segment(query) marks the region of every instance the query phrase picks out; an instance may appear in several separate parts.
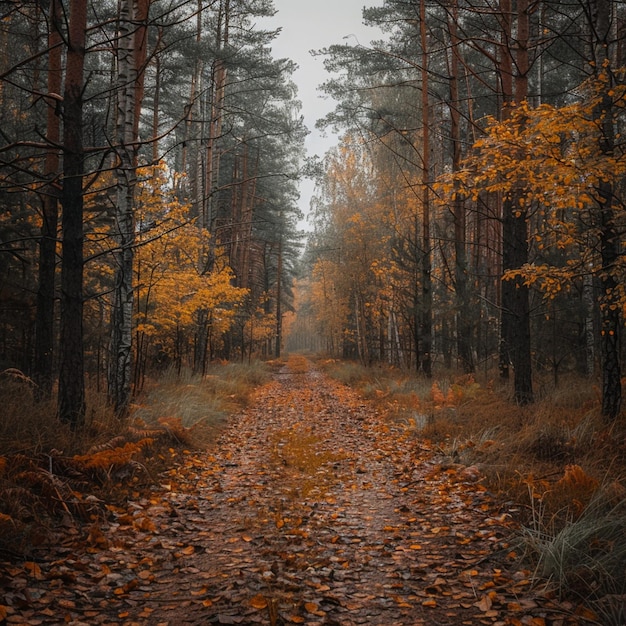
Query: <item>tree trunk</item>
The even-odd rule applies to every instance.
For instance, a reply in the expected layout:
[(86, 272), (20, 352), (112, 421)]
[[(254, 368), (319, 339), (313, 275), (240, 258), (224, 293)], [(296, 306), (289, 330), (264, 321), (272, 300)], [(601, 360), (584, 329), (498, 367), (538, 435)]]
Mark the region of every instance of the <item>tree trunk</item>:
[(596, 309), (595, 305), (594, 288), (594, 279), (592, 274), (586, 274), (583, 279), (583, 292), (582, 296), (585, 309), (584, 326), (584, 346), (585, 348), (584, 371), (587, 377), (592, 378), (595, 372), (595, 365), (596, 339), (594, 327), (594, 313)]
[(83, 103), (82, 99), (87, 17), (87, 0), (71, 0), (64, 96), (62, 218), (62, 250), (60, 354), (58, 413), (60, 419), (76, 429), (84, 425), (85, 413), (84, 351), (83, 340), (83, 189), (84, 163), (82, 127)]
[[(600, 249), (602, 269), (600, 280), (602, 297), (600, 303), (602, 382), (602, 414), (605, 419), (612, 421), (619, 415), (621, 408), (621, 320), (619, 296), (617, 292), (618, 282), (614, 273), (620, 257), (620, 237), (616, 222), (613, 182), (607, 180), (599, 183), (597, 190), (600, 220)], [(594, 57), (596, 74), (604, 73), (610, 77), (610, 56), (611, 2), (607, 0), (590, 0), (590, 11), (594, 36)], [(604, 88), (604, 95), (594, 112), (594, 118), (597, 122), (600, 130), (599, 149), (602, 154), (611, 155), (614, 151), (616, 133), (613, 118), (613, 106), (612, 97), (607, 94), (612, 85), (607, 84)]]
[[(457, 194), (453, 202), (455, 266), (456, 325), (458, 358), (465, 373), (471, 373), (475, 371), (472, 344), (472, 335), (473, 327), (468, 285), (469, 281), (467, 256), (466, 251), (466, 214), (464, 198)], [(458, 1), (454, 0), (448, 25), (451, 39), (450, 82), (450, 107), (452, 154), (452, 168), (454, 172), (459, 171), (462, 156), (461, 143), (459, 82), (459, 65), (458, 50), (459, 42), (457, 34), (458, 12)]]
[[(519, 276), (511, 280), (504, 280), (502, 284), (501, 309), (501, 374), (508, 374), (508, 363), (512, 362), (514, 370), (514, 397), (521, 406), (533, 402), (530, 318), (529, 289)], [(512, 10), (510, 0), (502, 0), (501, 7), (503, 26), (503, 40), (500, 69), (505, 104), (514, 101), (521, 102), (527, 97), (529, 64), (528, 53), (529, 23), (528, 0), (517, 0), (517, 23), (515, 43), (516, 58), (514, 64), (510, 44), (513, 31), (511, 21)], [(504, 199), (502, 207), (502, 255), (503, 272), (520, 269), (528, 260), (528, 239), (527, 210), (521, 201), (522, 196), (521, 190)], [(513, 66), (516, 71), (513, 83)]]
[(421, 339), (422, 343), (421, 356), (423, 373), (428, 377), (432, 377), (432, 298), (430, 220), (430, 143), (429, 139), (430, 125), (428, 59), (427, 44), (426, 9), (426, 0), (420, 0), (420, 36), (422, 51), (421, 66), (421, 75), (423, 152), (422, 177), (422, 208), (423, 212), (422, 239), (422, 292)]
[[(44, 190), (42, 213), (42, 225), (39, 249), (39, 280), (37, 296), (34, 379), (37, 384), (37, 397), (43, 400), (51, 398), (54, 376), (54, 325), (56, 257), (59, 191), (56, 179), (59, 173), (60, 157), (57, 147), (60, 143), (60, 121), (57, 100), (53, 99), (47, 102), (47, 129), (46, 138), (49, 144), (46, 154), (44, 169), (44, 176), (48, 182)], [(62, 87), (62, 39), (60, 31), (61, 9), (60, 0), (51, 0), (49, 9), (48, 62), (47, 90), (49, 94), (60, 94)]]
[[(514, 368), (514, 393), (515, 399), (521, 406), (533, 402), (531, 353), (530, 346), (530, 325), (529, 290), (520, 276), (502, 282), (502, 325), (506, 330), (504, 337), (506, 352)], [(528, 259), (526, 211), (517, 211), (510, 199), (503, 203), (503, 270), (519, 269)]]
[[(114, 302), (111, 317), (111, 339), (108, 395), (118, 417), (125, 417), (130, 404), (132, 384), (132, 333), (134, 304), (133, 271), (135, 231), (134, 214), (134, 196), (136, 181), (136, 164), (138, 123), (136, 119), (141, 106), (137, 102), (137, 95), (143, 91), (140, 68), (135, 64), (142, 63), (141, 54), (133, 48), (143, 38), (137, 34), (143, 28), (133, 31), (133, 26), (140, 15), (136, 0), (121, 0), (118, 45), (117, 142), (118, 146), (116, 228), (115, 236), (117, 247), (115, 254), (116, 269), (115, 274)], [(144, 12), (143, 19), (147, 17)]]
[(283, 267), (282, 216), (282, 212), (279, 217), (281, 230), (279, 234), (278, 249), (277, 277), (276, 292), (276, 334), (275, 357), (279, 359), (281, 355), (282, 339), (282, 321), (283, 312), (282, 314), (282, 277)]

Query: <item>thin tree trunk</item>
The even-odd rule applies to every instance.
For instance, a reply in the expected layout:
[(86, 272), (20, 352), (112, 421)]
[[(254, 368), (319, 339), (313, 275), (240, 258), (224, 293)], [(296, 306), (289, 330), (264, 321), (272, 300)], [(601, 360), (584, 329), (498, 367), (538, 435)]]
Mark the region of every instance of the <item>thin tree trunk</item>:
[[(472, 333), (473, 327), (468, 284), (469, 280), (466, 247), (466, 212), (464, 198), (457, 194), (453, 202), (453, 212), (455, 239), (454, 243), (455, 253), (455, 285), (456, 307), (457, 353), (464, 373), (474, 373), (475, 367), (472, 345)], [(454, 172), (460, 171), (461, 155), (462, 157), (461, 142), (459, 83), (459, 54), (458, 50), (459, 42), (457, 34), (458, 12), (458, 0), (453, 0), (452, 12), (448, 25), (450, 34), (452, 50), (450, 64), (450, 94), (451, 104), (450, 108), (451, 124), (452, 158), (452, 167)]]
[(595, 356), (596, 346), (594, 326), (595, 296), (594, 298), (594, 279), (592, 274), (585, 274), (583, 281), (583, 302), (585, 307), (584, 328), (585, 362), (585, 373), (589, 378), (593, 377), (595, 370)]
[[(614, 272), (620, 256), (620, 237), (616, 222), (613, 182), (607, 180), (599, 183), (597, 188), (600, 218), (600, 248), (602, 271), (600, 278), (602, 298), (600, 304), (602, 379), (602, 416), (609, 421), (616, 419), (620, 412), (622, 395), (621, 386), (621, 336), (622, 324), (617, 279)], [(590, 11), (594, 36), (594, 61), (597, 74), (604, 73), (610, 77), (610, 54), (611, 4), (610, 0), (590, 0)], [(610, 85), (606, 85), (603, 97), (593, 113), (600, 129), (599, 150), (603, 155), (613, 155), (616, 135), (613, 118), (613, 106), (612, 97), (608, 95)]]
[[(39, 280), (37, 296), (34, 379), (37, 384), (37, 397), (42, 400), (51, 398), (54, 376), (54, 323), (55, 301), (56, 249), (57, 242), (59, 189), (56, 180), (59, 173), (60, 157), (57, 147), (60, 143), (60, 131), (59, 104), (55, 99), (47, 102), (47, 129), (46, 138), (50, 145), (47, 150), (44, 167), (44, 177), (49, 181), (44, 190), (43, 200), (41, 237), (39, 247)], [(62, 37), (60, 31), (61, 9), (60, 0), (51, 0), (49, 9), (48, 62), (48, 76), (47, 89), (49, 94), (60, 94), (62, 87)]]
[(423, 212), (422, 237), (422, 295), (421, 336), (422, 345), (421, 356), (423, 373), (428, 377), (432, 377), (432, 290), (431, 267), (430, 216), (430, 143), (429, 138), (430, 122), (428, 60), (427, 45), (426, 12), (426, 0), (420, 0), (420, 36), (422, 51), (421, 66), (421, 75), (423, 152), (422, 177), (422, 208)]
[[(501, 289), (501, 376), (508, 376), (508, 363), (512, 362), (514, 370), (514, 397), (521, 406), (533, 402), (529, 291), (520, 276), (510, 280), (504, 280)], [(501, 48), (501, 73), (504, 103), (523, 101), (527, 97), (529, 64), (528, 53), (529, 23), (528, 0), (517, 0), (516, 57), (515, 61), (516, 75), (513, 83), (513, 60), (511, 47), (512, 27), (512, 9), (510, 0), (502, 0), (501, 7), (503, 26), (503, 44)], [(520, 269), (528, 260), (528, 241), (527, 209), (521, 201), (521, 190), (502, 202), (502, 262), (503, 272)]]
[(118, 248), (115, 254), (116, 263), (114, 301), (111, 319), (111, 339), (109, 381), (109, 399), (119, 418), (126, 415), (130, 404), (132, 385), (132, 333), (134, 304), (133, 271), (135, 231), (134, 214), (134, 196), (136, 181), (136, 159), (137, 141), (135, 116), (140, 112), (136, 102), (136, 88), (143, 83), (138, 77), (136, 63), (140, 57), (133, 50), (138, 37), (132, 30), (136, 15), (137, 8), (135, 0), (122, 0), (121, 4), (118, 43), (118, 74), (117, 139), (118, 147), (116, 232), (115, 237)]
[(277, 278), (276, 293), (276, 334), (275, 357), (277, 358), (281, 357), (282, 338), (282, 282), (283, 258), (282, 226), (282, 212), (280, 218), (280, 226), (281, 232), (279, 233), (278, 250)]
[(161, 67), (160, 58), (157, 53), (154, 60), (155, 66), (155, 80), (153, 100), (152, 129), (153, 138), (152, 139), (152, 161), (155, 166), (158, 162), (160, 157), (159, 152), (159, 143), (158, 139), (159, 133), (159, 119), (160, 103), (161, 81)]
[(84, 172), (82, 101), (87, 15), (87, 0), (71, 0), (64, 95), (63, 160), (61, 314), (60, 340), (61, 344), (58, 404), (58, 415), (61, 420), (68, 423), (74, 430), (84, 425), (85, 413), (84, 347), (83, 340), (83, 194), (82, 188)]

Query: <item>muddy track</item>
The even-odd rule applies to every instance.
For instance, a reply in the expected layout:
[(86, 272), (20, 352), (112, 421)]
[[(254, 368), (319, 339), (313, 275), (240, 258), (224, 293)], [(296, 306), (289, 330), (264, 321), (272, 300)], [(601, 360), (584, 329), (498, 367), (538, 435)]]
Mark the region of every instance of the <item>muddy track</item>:
[(203, 454), (189, 453), (184, 464), (161, 479), (161, 489), (114, 512), (114, 521), (91, 530), (88, 550), (81, 552), (69, 543), (54, 550), (46, 562), (12, 570), (14, 575), (2, 577), (9, 623), (40, 624), (105, 624), (180, 625), (189, 624), (428, 625), (559, 625), (584, 623), (530, 588), (527, 571), (516, 569), (510, 518), (481, 485), (474, 473), (443, 468), (426, 444), (402, 425), (390, 423), (351, 391), (316, 372), (284, 369), (259, 391), (251, 407), (233, 418), (214, 450)]

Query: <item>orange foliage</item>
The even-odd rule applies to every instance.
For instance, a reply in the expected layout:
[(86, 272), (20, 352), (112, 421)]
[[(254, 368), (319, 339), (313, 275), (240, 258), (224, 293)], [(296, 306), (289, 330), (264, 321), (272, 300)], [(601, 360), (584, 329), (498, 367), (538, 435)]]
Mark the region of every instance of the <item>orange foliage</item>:
[(144, 448), (152, 444), (153, 440), (148, 438), (135, 442), (128, 442), (124, 446), (107, 449), (84, 455), (77, 455), (72, 458), (80, 463), (86, 468), (103, 470), (107, 471), (113, 467), (123, 466), (131, 462), (135, 456), (142, 452)]
[(433, 381), (431, 388), (431, 393), (433, 401), (436, 405), (441, 406), (445, 405), (446, 401), (446, 397), (443, 393), (437, 381)]
[[(611, 87), (606, 76), (602, 75), (595, 81), (588, 81), (580, 90), (584, 97), (581, 101), (559, 108), (546, 104), (534, 107), (525, 101), (511, 109), (505, 120), (489, 119), (485, 136), (477, 141), (458, 172), (441, 176), (437, 186), (438, 196), (443, 205), (453, 202), (459, 194), (475, 201), (484, 193), (498, 194), (505, 198), (519, 197), (520, 208), (532, 208), (539, 218), (529, 222), (537, 229), (529, 235), (538, 250), (560, 250), (566, 252), (562, 264), (554, 265), (538, 261), (510, 271), (503, 276), (507, 281), (521, 275), (526, 285), (538, 287), (549, 300), (569, 288), (582, 273), (596, 274), (599, 270), (599, 261), (595, 246), (590, 244), (597, 236), (593, 220), (589, 216), (601, 203), (597, 190), (603, 182), (623, 180), (626, 173), (626, 160), (621, 152), (604, 153), (600, 151), (602, 126), (595, 117), (598, 106), (608, 97), (612, 100), (612, 110), (616, 116), (624, 106), (626, 86)], [(626, 293), (619, 278), (614, 299), (626, 307)], [(623, 81), (626, 69), (615, 69), (616, 80)]]

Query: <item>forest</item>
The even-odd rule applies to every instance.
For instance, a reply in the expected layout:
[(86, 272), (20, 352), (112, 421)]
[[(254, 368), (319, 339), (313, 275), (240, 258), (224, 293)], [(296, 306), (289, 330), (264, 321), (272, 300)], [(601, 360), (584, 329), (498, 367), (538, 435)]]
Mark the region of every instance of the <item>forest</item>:
[[(294, 79), (297, 64), (272, 52), (281, 28), (263, 28), (276, 11), (273, 0), (14, 0), (0, 3), (0, 469), (0, 584), (0, 623), (246, 623), (438, 624), (478, 623), (518, 626), (624, 625), (625, 503), (622, 332), (626, 307), (626, 4), (620, 0), (381, 0), (361, 12), (375, 38), (367, 42), (354, 38), (312, 51), (328, 72), (319, 89), (335, 107), (316, 124), (339, 139), (325, 155), (306, 154), (303, 108)], [(307, 216), (300, 206), (300, 181), (316, 182)], [(187, 591), (188, 621), (180, 621), (176, 576)], [(548, 594), (530, 583), (535, 577), (553, 584)]]
[(602, 413), (611, 421), (620, 413), (623, 308), (623, 213), (624, 7), (620, 2), (446, 2), (390, 2), (364, 10), (364, 20), (380, 30), (382, 38), (368, 46), (334, 46), (321, 52), (331, 76), (322, 88), (339, 103), (320, 125), (343, 131), (343, 142), (319, 163), (318, 193), (312, 208), (314, 229), (305, 256), (310, 272), (301, 280), (307, 294), (293, 346), (303, 346), (312, 327), (328, 352), (368, 363), (382, 361), (432, 375), (433, 367), (470, 373), (498, 368), (501, 379), (512, 378), (516, 403), (532, 403), (534, 373), (552, 377), (556, 386), (564, 371), (602, 377)]
[[(371, 44), (338, 45), (319, 51), (330, 74), (321, 89), (337, 102), (336, 110), (318, 123), (340, 133), (341, 143), (322, 158), (304, 158), (304, 127), (293, 79), (294, 62), (272, 57), (271, 44), (277, 33), (259, 28), (259, 18), (275, 12), (269, 0), (173, 2), (164, 0), (92, 3), (51, 1), (6, 3), (2, 17), (2, 154), (0, 191), (2, 202), (1, 366), (31, 377), (43, 399), (57, 393), (59, 419), (80, 428), (85, 416), (85, 382), (104, 390), (117, 414), (123, 416), (148, 374), (171, 366), (203, 373), (211, 361), (279, 355), (289, 330), (289, 349), (312, 349), (370, 364), (382, 362), (432, 376), (434, 367), (470, 373), (498, 368), (501, 380), (511, 377), (517, 404), (532, 403), (534, 373), (558, 378), (568, 371), (602, 379), (602, 412), (609, 421), (620, 415), (623, 308), (623, 215), (624, 7), (619, 1), (481, 2), (389, 2), (363, 11), (363, 19), (381, 33)], [(298, 179), (306, 173), (317, 181), (308, 240), (298, 228)]]
[(147, 371), (172, 366), (204, 372), (209, 361), (280, 349), (280, 321), (290, 302), (290, 282), (299, 252), (297, 181), (305, 132), (291, 80), (292, 61), (272, 58), (270, 44), (276, 33), (260, 30), (255, 21), (274, 12), (270, 2), (187, 1), (59, 2), (10, 2), (2, 7), (2, 183), (2, 368), (17, 368), (32, 379), (43, 397), (49, 397), (58, 379), (58, 418), (80, 428), (85, 415), (85, 381), (106, 391), (117, 414), (125, 415), (133, 393), (140, 390)]

